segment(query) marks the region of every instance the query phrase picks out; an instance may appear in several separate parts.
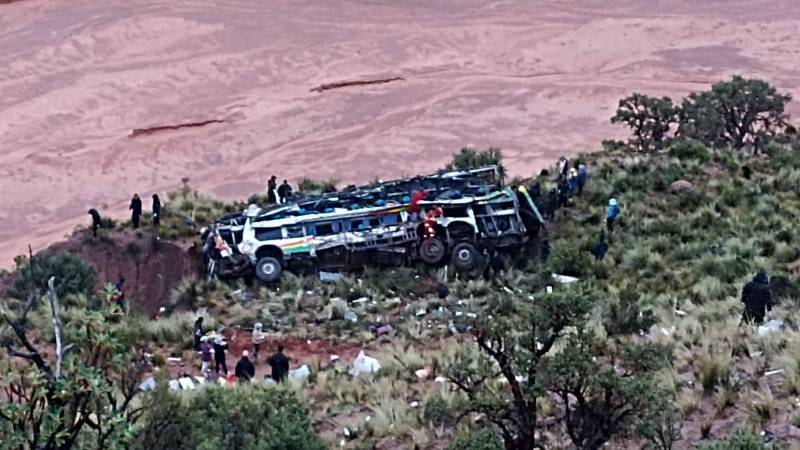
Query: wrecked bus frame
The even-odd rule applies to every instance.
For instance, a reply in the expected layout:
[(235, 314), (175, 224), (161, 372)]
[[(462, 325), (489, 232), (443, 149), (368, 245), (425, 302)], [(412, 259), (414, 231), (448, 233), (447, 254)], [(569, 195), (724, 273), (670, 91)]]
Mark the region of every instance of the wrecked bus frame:
[[(439, 266), (450, 262), (457, 270), (468, 271), (479, 265), (482, 250), (519, 251), (527, 247), (537, 235), (543, 220), (524, 187), (504, 187), (495, 165), (471, 170), (444, 172), (433, 175), (373, 184), (320, 196), (302, 199), (286, 205), (275, 206), (265, 210), (253, 205), (242, 213), (225, 216), (215, 223), (215, 231), (233, 249), (233, 256), (221, 260), (216, 273), (222, 277), (244, 276), (255, 271), (256, 277), (265, 282), (277, 281), (285, 269), (340, 271), (370, 265), (407, 265), (420, 261), (431, 266)], [(412, 198), (422, 190), (427, 194), (414, 204)], [(439, 216), (431, 217), (431, 212), (438, 208)]]

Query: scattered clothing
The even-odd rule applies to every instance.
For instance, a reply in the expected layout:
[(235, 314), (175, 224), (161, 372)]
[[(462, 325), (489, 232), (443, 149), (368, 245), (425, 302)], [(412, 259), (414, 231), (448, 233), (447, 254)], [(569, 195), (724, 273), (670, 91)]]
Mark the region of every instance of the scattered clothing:
[(282, 349), (279, 349), (277, 353), (273, 354), (267, 361), (271, 368), (271, 378), (276, 382), (281, 382), (285, 380), (289, 371), (289, 360), (283, 353)]
[(240, 382), (248, 382), (254, 377), (255, 373), (255, 368), (253, 364), (248, 357), (243, 355), (236, 365), (235, 370), (235, 375)]
[(753, 280), (745, 285), (742, 290), (742, 302), (744, 303), (743, 320), (745, 322), (755, 324), (762, 324), (765, 318), (767, 311), (771, 311), (772, 307), (772, 300), (769, 283), (769, 279), (765, 273), (761, 272), (755, 276)]
[(134, 230), (138, 228), (140, 222), (140, 218), (142, 214), (142, 204), (141, 200), (138, 195), (139, 194), (134, 194), (129, 207), (131, 211), (131, 216)]

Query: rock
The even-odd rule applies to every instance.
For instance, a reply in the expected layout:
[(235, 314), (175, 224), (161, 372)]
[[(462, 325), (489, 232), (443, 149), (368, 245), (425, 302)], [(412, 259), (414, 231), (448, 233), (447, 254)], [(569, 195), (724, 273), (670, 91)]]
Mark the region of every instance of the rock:
[(694, 185), (690, 182), (686, 180), (678, 180), (670, 184), (670, 192), (676, 192), (684, 190), (695, 191)]

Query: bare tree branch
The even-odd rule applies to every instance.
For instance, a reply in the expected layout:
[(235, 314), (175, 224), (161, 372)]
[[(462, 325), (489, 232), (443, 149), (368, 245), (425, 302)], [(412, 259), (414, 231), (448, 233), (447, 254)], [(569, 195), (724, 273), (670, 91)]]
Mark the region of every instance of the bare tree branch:
[(54, 327), (56, 346), (56, 359), (55, 378), (57, 379), (61, 377), (61, 371), (63, 355), (64, 355), (62, 348), (62, 327), (60, 315), (58, 297), (54, 285), (55, 277), (51, 276), (48, 281), (48, 298), (50, 303)]

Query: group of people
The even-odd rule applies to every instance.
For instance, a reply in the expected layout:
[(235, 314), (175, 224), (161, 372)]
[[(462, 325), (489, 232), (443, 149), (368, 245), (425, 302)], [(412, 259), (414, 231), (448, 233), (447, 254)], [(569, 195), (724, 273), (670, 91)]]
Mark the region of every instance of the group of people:
[[(131, 212), (131, 219), (133, 228), (138, 229), (139, 227), (143, 210), (142, 202), (138, 194), (134, 194), (129, 205), (129, 209)], [(152, 218), (154, 227), (158, 227), (160, 224), (162, 205), (158, 194), (152, 194)], [(87, 211), (92, 221), (92, 233), (94, 237), (97, 237), (97, 232), (102, 226), (102, 219), (97, 209), (93, 208)]]
[(280, 186), (277, 185), (277, 177), (273, 174), (269, 179), (267, 185), (267, 202), (270, 204), (285, 204), (292, 195), (293, 194), (293, 190), (291, 186), (288, 182), (288, 180), (284, 180)]
[[(214, 371), (217, 376), (221, 371), (226, 377), (229, 373), (226, 360), (226, 353), (229, 349), (229, 345), (221, 334), (205, 332), (203, 324), (203, 316), (196, 318), (193, 335), (194, 350), (200, 353), (201, 361), (201, 374), (205, 377), (210, 377), (212, 361), (214, 362)], [(261, 346), (266, 340), (266, 335), (263, 331), (262, 323), (257, 323), (251, 336), (254, 359), (250, 360), (250, 351), (243, 350), (234, 370), (234, 375), (239, 382), (249, 382), (255, 378), (255, 365), (258, 361), (258, 357)], [(266, 362), (271, 368), (271, 377), (274, 382), (279, 383), (285, 381), (289, 372), (289, 359), (284, 353), (284, 347), (278, 344), (276, 353), (267, 358)]]
[(588, 170), (585, 164), (579, 163), (576, 167), (572, 167), (570, 162), (566, 157), (561, 157), (557, 165), (556, 186), (544, 195), (541, 191), (541, 188), (537, 181), (530, 189), (531, 195), (541, 209), (545, 218), (549, 220), (553, 219), (558, 209), (569, 205), (573, 197), (582, 195), (585, 186), (589, 178)]

